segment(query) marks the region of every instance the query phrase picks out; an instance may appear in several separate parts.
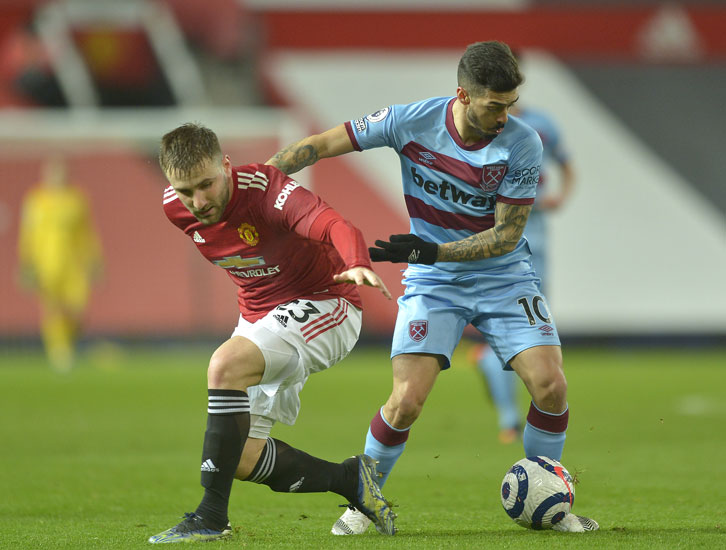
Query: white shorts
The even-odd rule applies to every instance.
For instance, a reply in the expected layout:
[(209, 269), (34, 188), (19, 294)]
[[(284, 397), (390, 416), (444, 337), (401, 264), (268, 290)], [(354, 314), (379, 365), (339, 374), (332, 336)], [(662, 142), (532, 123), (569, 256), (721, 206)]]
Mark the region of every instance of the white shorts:
[(357, 342), (361, 327), (362, 311), (340, 297), (323, 300), (295, 300), (278, 306), (253, 324), (240, 317), (232, 336), (242, 336), (254, 342), (261, 351), (265, 360), (265, 370), (259, 385), (248, 388), (251, 414), (250, 437), (263, 439), (268, 436), (274, 422), (278, 421), (290, 425), (294, 424), (300, 409), (299, 394), (310, 374), (324, 370), (345, 358)]

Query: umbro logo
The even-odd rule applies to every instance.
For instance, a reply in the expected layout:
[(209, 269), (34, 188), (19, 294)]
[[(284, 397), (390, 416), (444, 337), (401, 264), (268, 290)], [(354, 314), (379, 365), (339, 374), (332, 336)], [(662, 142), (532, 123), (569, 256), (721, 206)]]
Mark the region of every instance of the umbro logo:
[(427, 151), (424, 151), (419, 153), (419, 161), (427, 165), (433, 165), (433, 161), (435, 161), (436, 157), (431, 153)]
[(197, 243), (204, 243), (206, 242), (204, 238), (200, 235), (198, 231), (195, 231), (193, 235), (193, 241)]
[(409, 255), (408, 258), (408, 263), (417, 263), (418, 260), (420, 256), (420, 250), (417, 249), (413, 249)]
[(207, 459), (202, 463), (201, 467), (201, 471), (204, 472), (219, 472), (219, 468), (216, 467), (211, 459)]

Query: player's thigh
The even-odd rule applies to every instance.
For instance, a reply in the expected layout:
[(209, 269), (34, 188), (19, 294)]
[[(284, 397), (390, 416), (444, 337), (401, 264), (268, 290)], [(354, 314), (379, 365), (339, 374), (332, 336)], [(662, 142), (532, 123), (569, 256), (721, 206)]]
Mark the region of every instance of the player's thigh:
[(256, 437), (265, 438), (275, 421), (290, 424), (294, 423), (300, 408), (299, 394), (309, 375), (327, 369), (347, 356), (357, 342), (362, 320), (361, 311), (339, 297), (325, 300), (297, 300), (277, 307), (255, 323), (249, 323), (241, 318), (235, 333), (244, 335), (257, 344), (265, 360), (265, 370), (259, 384), (249, 389), (250, 405), (253, 422), (250, 433)]
[(548, 388), (556, 385), (561, 386), (565, 381), (562, 365), (562, 355), (560, 346), (535, 346), (522, 351), (510, 360), (511, 367), (521, 378), (532, 394), (533, 388)]
[(70, 272), (66, 274), (62, 283), (62, 300), (69, 314), (80, 314), (85, 308), (88, 300), (90, 289), (90, 283), (89, 278), (83, 273), (78, 271), (74, 273)]
[(482, 303), (479, 309), (479, 315), (472, 323), (484, 336), (507, 370), (511, 369), (510, 362), (514, 357), (526, 350), (538, 346), (559, 346), (560, 342), (555, 322), (551, 314), (546, 300), (539, 287), (538, 281), (533, 272), (511, 277), (510, 283), (497, 288), (495, 293), (486, 288), (482, 288)]
[[(406, 294), (398, 299), (399, 310), (392, 340), (391, 357), (409, 354), (439, 356), (443, 357), (442, 369), (448, 368), (454, 350), (460, 341), (464, 328), (468, 323), (468, 310), (462, 305), (457, 304), (452, 298), (457, 298), (453, 289), (445, 290), (443, 286), (427, 288), (422, 285), (412, 285), (407, 287)], [(451, 293), (451, 298), (446, 294)]]
[(567, 383), (562, 367), (562, 358), (560, 346), (536, 346), (525, 350), (510, 360), (513, 368), (524, 382), (534, 402), (539, 409), (549, 413), (558, 414), (565, 410), (567, 406)]
[(310, 374), (324, 370), (340, 361), (348, 355), (357, 341), (360, 332), (362, 317), (362, 311), (341, 298), (320, 300), (295, 300), (278, 306), (261, 319), (254, 323), (248, 323), (241, 318), (235, 333), (247, 337), (259, 347), (265, 359), (266, 369), (261, 385), (274, 384), (288, 379), (296, 370), (300, 376), (288, 381), (292, 383), (298, 381)]
[(388, 403), (391, 407), (398, 409), (403, 408), (415, 413), (423, 406), (435, 383), (439, 374), (446, 363), (446, 358), (440, 355), (418, 354), (399, 354), (392, 359), (393, 381), (393, 388)]
[(248, 342), (257, 350), (256, 357), (256, 372), (260, 375), (254, 384), (274, 384), (278, 385), (292, 376), (295, 372), (300, 370), (299, 356), (295, 347), (279, 335), (267, 329), (261, 320), (254, 323), (250, 323), (240, 317), (239, 322), (232, 336), (228, 342)]
[(243, 336), (237, 335), (230, 338), (217, 348), (210, 359), (208, 371), (208, 384), (210, 388), (223, 389), (241, 389), (246, 390), (248, 387), (259, 383), (265, 370), (265, 362), (262, 352), (255, 342)]
[(38, 286), (43, 300), (49, 307), (59, 310), (67, 316), (79, 316), (85, 308), (89, 295), (90, 283), (88, 278), (81, 269), (70, 267), (66, 269), (39, 271), (38, 276)]

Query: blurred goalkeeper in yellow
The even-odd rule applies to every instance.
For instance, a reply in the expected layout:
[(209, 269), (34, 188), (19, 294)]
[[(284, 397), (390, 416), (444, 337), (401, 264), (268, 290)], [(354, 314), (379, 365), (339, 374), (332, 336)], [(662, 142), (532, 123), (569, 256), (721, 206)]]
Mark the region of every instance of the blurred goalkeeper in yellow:
[(102, 260), (99, 241), (93, 225), (86, 197), (79, 189), (69, 183), (65, 162), (61, 157), (53, 157), (44, 165), (41, 182), (27, 193), (23, 202), (19, 241), (20, 274), (23, 285), (37, 293), (41, 304), (41, 336), (51, 366), (62, 371), (68, 371), (74, 363), (75, 347), (83, 315), (87, 303), (91, 284), (100, 274)]

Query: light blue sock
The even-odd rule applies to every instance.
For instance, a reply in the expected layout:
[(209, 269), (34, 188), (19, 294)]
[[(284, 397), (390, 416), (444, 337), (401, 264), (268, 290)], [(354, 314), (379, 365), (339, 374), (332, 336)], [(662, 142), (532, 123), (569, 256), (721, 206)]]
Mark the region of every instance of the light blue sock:
[[(377, 470), (381, 476), (378, 480), (379, 486), (383, 487), (396, 462), (403, 452), (407, 440), (410, 432), (410, 427), (405, 429), (397, 429), (390, 425), (383, 415), (383, 407), (376, 413), (371, 421), (370, 427), (367, 434), (365, 448), (365, 453), (378, 461)], [(384, 441), (390, 444), (382, 443)]]
[(373, 437), (370, 428), (367, 434), (365, 448), (365, 453), (378, 461), (377, 469), (381, 476), (378, 480), (379, 487), (383, 487), (388, 477), (396, 462), (403, 452), (406, 445), (406, 442), (393, 446), (388, 446), (381, 443)]
[(520, 413), (517, 400), (517, 376), (515, 372), (503, 370), (503, 364), (491, 348), (487, 347), (478, 363), (479, 369), (486, 378), (490, 393), (497, 412), (500, 430), (521, 428)]
[(566, 431), (569, 419), (569, 407), (561, 414), (547, 413), (541, 410), (532, 402), (528, 413), (526, 425), (523, 432), (523, 443), (526, 456), (544, 456), (560, 461), (566, 437)]
[(560, 461), (562, 455), (566, 437), (566, 433), (551, 433), (540, 430), (527, 423), (524, 429), (523, 436), (523, 443), (526, 456), (545, 456)]

